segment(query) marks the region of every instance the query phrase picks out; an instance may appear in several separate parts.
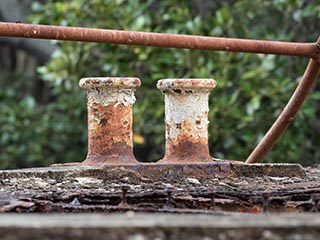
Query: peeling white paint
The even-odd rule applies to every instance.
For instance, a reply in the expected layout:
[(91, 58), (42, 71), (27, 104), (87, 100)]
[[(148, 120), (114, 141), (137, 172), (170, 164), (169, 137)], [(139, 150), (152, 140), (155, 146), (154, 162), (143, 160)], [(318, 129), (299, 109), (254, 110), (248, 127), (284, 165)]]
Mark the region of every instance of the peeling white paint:
[(98, 104), (103, 106), (107, 106), (112, 102), (116, 108), (120, 104), (127, 106), (133, 105), (136, 100), (134, 93), (135, 89), (140, 86), (141, 82), (138, 78), (114, 77), (93, 77), (91, 78), (82, 78), (79, 83), (79, 86), (87, 91), (88, 105)]
[(208, 138), (208, 114), (209, 108), (208, 103), (208, 99), (210, 92), (216, 85), (216, 81), (213, 79), (163, 79), (158, 81), (157, 86), (165, 95), (165, 110), (166, 132), (166, 140), (175, 140), (181, 137), (195, 140)]
[[(209, 109), (208, 104), (208, 100), (209, 92), (195, 92), (192, 94), (166, 94), (165, 99), (165, 119), (166, 123), (170, 126), (170, 133), (166, 132), (166, 138), (177, 139), (179, 135), (188, 131), (188, 134), (195, 138), (207, 138), (208, 136), (207, 130), (209, 122), (207, 116)], [(187, 127), (183, 126), (179, 129), (179, 124), (187, 124)], [(200, 124), (196, 124), (197, 121)]]
[(134, 91), (130, 89), (123, 89), (125, 90), (110, 88), (111, 89), (106, 89), (92, 88), (94, 89), (87, 90), (87, 96), (88, 104), (92, 106), (94, 104), (98, 104), (103, 106), (107, 106), (111, 103), (117, 103), (113, 106), (117, 107), (120, 103), (126, 106), (131, 106), (135, 103), (136, 99), (134, 95)]

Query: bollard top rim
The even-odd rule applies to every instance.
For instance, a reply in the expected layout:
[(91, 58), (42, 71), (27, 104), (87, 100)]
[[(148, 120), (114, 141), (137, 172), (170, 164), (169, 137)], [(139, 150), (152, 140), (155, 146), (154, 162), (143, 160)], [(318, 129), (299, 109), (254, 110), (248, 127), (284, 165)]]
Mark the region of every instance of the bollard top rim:
[(81, 78), (79, 82), (79, 86), (84, 89), (88, 90), (97, 88), (102, 89), (134, 89), (138, 88), (141, 84), (141, 82), (139, 78), (133, 77), (90, 77), (86, 78)]
[(169, 78), (171, 79), (162, 79), (157, 82), (157, 88), (161, 90), (179, 89), (184, 90), (182, 89), (199, 90), (210, 90), (216, 87), (217, 83), (214, 79), (210, 78), (180, 78), (174, 79)]

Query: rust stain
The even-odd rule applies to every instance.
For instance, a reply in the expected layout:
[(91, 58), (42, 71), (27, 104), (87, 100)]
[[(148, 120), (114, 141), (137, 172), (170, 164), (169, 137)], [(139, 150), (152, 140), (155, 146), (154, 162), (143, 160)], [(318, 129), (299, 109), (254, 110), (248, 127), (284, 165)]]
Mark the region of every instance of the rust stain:
[(87, 159), (84, 163), (86, 164), (94, 162), (108, 163), (112, 162), (113, 163), (117, 162), (120, 163), (128, 162), (137, 163), (133, 155), (132, 144), (132, 131), (131, 133), (132, 125), (131, 106), (126, 107), (122, 104), (115, 106), (116, 102), (106, 106), (102, 106), (88, 107), (88, 114), (95, 117), (88, 119), (88, 124), (91, 128), (88, 132), (88, 154)]
[[(180, 133), (177, 139), (168, 137), (166, 141), (166, 154), (163, 160), (173, 162), (184, 162), (182, 163), (191, 162), (212, 162), (211, 156), (209, 155), (208, 140), (207, 138), (200, 137), (196, 134), (192, 130), (194, 124), (186, 121), (184, 121), (179, 125)], [(166, 123), (168, 135), (170, 136), (170, 125)]]

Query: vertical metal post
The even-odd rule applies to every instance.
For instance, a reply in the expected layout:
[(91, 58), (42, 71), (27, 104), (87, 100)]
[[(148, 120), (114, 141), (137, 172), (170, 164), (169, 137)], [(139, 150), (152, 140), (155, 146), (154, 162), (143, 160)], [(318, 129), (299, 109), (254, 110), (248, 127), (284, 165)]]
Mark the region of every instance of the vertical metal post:
[(88, 123), (88, 152), (87, 157), (83, 164), (86, 165), (123, 164), (134, 164), (138, 163), (133, 154), (132, 139), (132, 106), (135, 101), (134, 90), (141, 85), (139, 78), (114, 78), (85, 78), (81, 79), (79, 84), (81, 88), (85, 89), (87, 93)]
[(165, 112), (166, 134), (166, 144), (165, 157), (160, 162), (184, 163), (191, 162), (211, 162), (212, 160), (209, 154), (208, 143), (208, 113), (209, 109), (208, 104), (208, 97), (211, 91), (216, 85), (216, 81), (212, 79), (164, 79), (158, 81), (157, 86), (165, 95)]

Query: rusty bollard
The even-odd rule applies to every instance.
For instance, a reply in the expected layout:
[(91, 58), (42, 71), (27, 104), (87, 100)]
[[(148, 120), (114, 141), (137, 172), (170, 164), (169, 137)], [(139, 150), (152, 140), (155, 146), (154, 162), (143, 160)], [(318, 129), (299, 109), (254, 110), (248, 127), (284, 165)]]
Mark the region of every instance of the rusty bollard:
[(165, 112), (166, 134), (166, 144), (165, 157), (159, 162), (172, 163), (201, 162), (212, 162), (212, 159), (209, 154), (208, 143), (208, 113), (209, 109), (208, 104), (208, 97), (211, 91), (216, 85), (216, 81), (213, 79), (164, 79), (157, 82), (157, 88), (161, 90), (165, 96)]
[(138, 163), (133, 154), (132, 139), (132, 106), (135, 101), (134, 90), (141, 85), (139, 78), (127, 78), (123, 77), (117, 78), (112, 77), (102, 78), (99, 77), (95, 78), (84, 78), (79, 81), (79, 86), (87, 91), (88, 125), (88, 153), (83, 165), (126, 164), (134, 164)]

